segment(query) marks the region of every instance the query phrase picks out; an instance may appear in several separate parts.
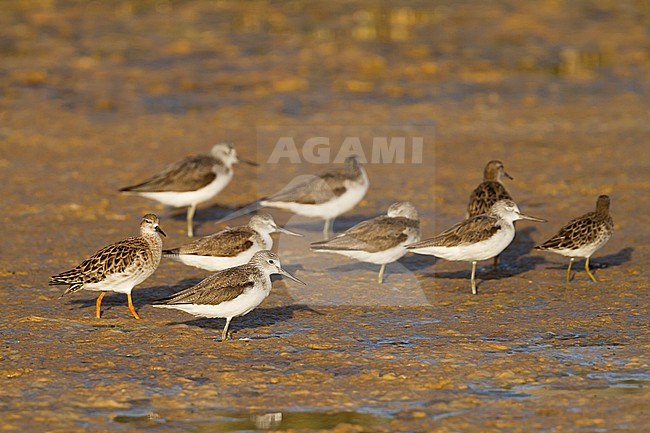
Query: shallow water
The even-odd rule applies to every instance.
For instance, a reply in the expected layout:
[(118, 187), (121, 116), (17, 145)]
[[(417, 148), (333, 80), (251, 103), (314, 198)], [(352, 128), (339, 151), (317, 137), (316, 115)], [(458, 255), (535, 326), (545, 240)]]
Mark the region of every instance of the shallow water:
[(389, 418), (358, 412), (319, 412), (301, 411), (264, 413), (260, 414), (218, 410), (206, 410), (199, 413), (192, 413), (192, 422), (169, 422), (165, 417), (176, 418), (183, 417), (185, 413), (159, 413), (142, 410), (134, 410), (125, 412), (113, 418), (113, 422), (122, 423), (128, 423), (141, 430), (154, 431), (164, 423), (165, 430), (170, 430), (207, 432), (211, 431), (228, 432), (240, 432), (266, 430), (283, 431), (298, 429), (331, 429), (343, 424), (362, 427), (366, 429), (372, 429), (382, 424), (386, 424)]

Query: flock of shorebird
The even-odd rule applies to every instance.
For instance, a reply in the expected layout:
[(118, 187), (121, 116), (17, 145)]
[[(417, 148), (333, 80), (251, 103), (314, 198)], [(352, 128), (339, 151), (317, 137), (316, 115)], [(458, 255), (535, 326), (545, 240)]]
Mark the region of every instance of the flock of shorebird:
[[(546, 220), (522, 214), (503, 184), (503, 177), (511, 178), (500, 161), (490, 161), (485, 168), (483, 182), (471, 193), (466, 219), (432, 238), (421, 240), (418, 212), (413, 204), (407, 201), (392, 203), (386, 214), (362, 222), (330, 239), (334, 219), (357, 205), (369, 189), (368, 176), (358, 156), (349, 156), (342, 165), (317, 175), (300, 179), (277, 193), (259, 200), (229, 215), (228, 220), (264, 207), (279, 208), (304, 216), (324, 219), (324, 240), (310, 244), (313, 251), (342, 254), (360, 261), (381, 265), (377, 283), (383, 283), (385, 267), (410, 252), (472, 263), (471, 282), (472, 293), (477, 294), (475, 278), (477, 262), (493, 258), (496, 267), (499, 254), (511, 243), (515, 235), (514, 221), (522, 219), (541, 222)], [(270, 251), (273, 245), (272, 233), (303, 236), (279, 226), (269, 214), (255, 214), (246, 225), (226, 229), (173, 249), (162, 250), (162, 234), (157, 215), (147, 214), (141, 219), (140, 236), (131, 237), (103, 248), (73, 269), (51, 277), (50, 285), (70, 285), (64, 294), (85, 290), (101, 292), (96, 302), (96, 317), (100, 319), (102, 299), (107, 292), (126, 293), (131, 314), (139, 320), (131, 298), (132, 289), (153, 274), (163, 257), (215, 272), (194, 286), (154, 303), (154, 307), (178, 309), (200, 317), (226, 318), (221, 340), (227, 339), (231, 318), (246, 314), (258, 306), (269, 294), (272, 286), (270, 275), (283, 275), (299, 283), (304, 283), (283, 269), (276, 253)], [(188, 157), (170, 166), (141, 183), (121, 189), (175, 207), (187, 207), (187, 235), (193, 237), (193, 217), (199, 204), (214, 198), (233, 178), (233, 164), (238, 162), (255, 163), (241, 159), (230, 144), (216, 144), (208, 155)], [(597, 201), (596, 210), (571, 220), (554, 236), (536, 248), (553, 252), (570, 258), (565, 280), (570, 281), (573, 260), (585, 257), (585, 269), (591, 280), (596, 281), (589, 268), (589, 257), (609, 240), (613, 231), (613, 223), (609, 212), (610, 198), (602, 194)]]

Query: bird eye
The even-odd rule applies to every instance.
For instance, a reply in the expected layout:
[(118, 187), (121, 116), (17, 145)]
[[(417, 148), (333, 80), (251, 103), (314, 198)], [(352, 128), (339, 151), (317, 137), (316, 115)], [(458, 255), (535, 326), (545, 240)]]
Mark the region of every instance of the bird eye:
[(269, 259), (268, 262), (270, 264), (275, 264), (275, 261), (273, 259)]

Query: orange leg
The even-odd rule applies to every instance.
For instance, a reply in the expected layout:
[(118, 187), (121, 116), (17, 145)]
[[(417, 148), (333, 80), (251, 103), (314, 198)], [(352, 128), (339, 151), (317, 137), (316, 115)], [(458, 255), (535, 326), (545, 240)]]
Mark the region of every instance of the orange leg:
[(99, 319), (100, 319), (101, 315), (101, 309), (100, 309), (103, 298), (106, 294), (106, 292), (102, 292), (99, 296), (96, 301), (96, 318)]
[(135, 309), (132, 300), (131, 293), (127, 293), (128, 305), (128, 307), (130, 311), (135, 318), (136, 320), (140, 320), (140, 318)]

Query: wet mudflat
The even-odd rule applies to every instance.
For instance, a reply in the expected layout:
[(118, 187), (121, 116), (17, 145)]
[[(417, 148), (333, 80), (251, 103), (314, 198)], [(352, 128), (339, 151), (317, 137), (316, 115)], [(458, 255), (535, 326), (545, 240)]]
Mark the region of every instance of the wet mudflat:
[[(650, 423), (649, 271), (650, 253), (648, 118), (649, 65), (647, 31), (650, 10), (646, 2), (461, 2), (309, 5), (259, 2), (99, 2), (84, 4), (64, 2), (8, 2), (0, 20), (0, 167), (3, 172), (0, 253), (0, 431), (121, 431), (198, 432), (273, 430), (293, 431), (640, 432)], [(232, 141), (242, 155), (259, 160), (260, 168), (236, 166), (233, 184), (197, 213), (199, 235), (218, 230), (212, 221), (264, 194), (279, 189), (296, 174), (324, 168), (305, 164), (282, 166), (266, 163), (277, 135), (362, 131), (385, 130), (387, 125), (426, 134), (422, 164), (368, 164), (371, 189), (358, 207), (335, 222), (336, 232), (384, 211), (396, 199), (410, 199), (421, 211), (423, 236), (431, 236), (464, 217), (466, 202), (488, 159), (501, 159), (515, 179), (506, 183), (523, 212), (550, 220), (547, 224), (522, 223), (498, 270), (481, 262), (478, 296), (469, 294), (469, 265), (410, 255), (388, 267), (386, 284), (376, 287), (377, 266), (308, 253), (307, 244), (320, 236), (321, 223), (273, 211), (276, 220), (308, 235), (303, 239), (281, 238), (277, 248), (287, 269), (308, 283), (307, 288), (278, 280), (271, 295), (256, 311), (232, 321), (233, 341), (217, 342), (224, 321), (195, 319), (180, 312), (154, 309), (150, 303), (199, 281), (208, 273), (167, 261), (133, 293), (142, 321), (131, 318), (123, 295), (106, 295), (102, 320), (94, 319), (94, 294), (85, 292), (58, 299), (64, 289), (47, 287), (48, 277), (72, 266), (106, 244), (136, 233), (140, 216), (151, 211), (160, 214), (170, 248), (186, 241), (184, 215), (140, 198), (119, 196), (117, 190), (188, 154), (202, 153), (218, 141)], [(571, 218), (593, 209), (598, 194), (610, 194), (616, 234), (592, 259), (599, 283), (592, 284), (578, 261), (573, 282), (564, 284), (565, 258), (531, 250)]]

